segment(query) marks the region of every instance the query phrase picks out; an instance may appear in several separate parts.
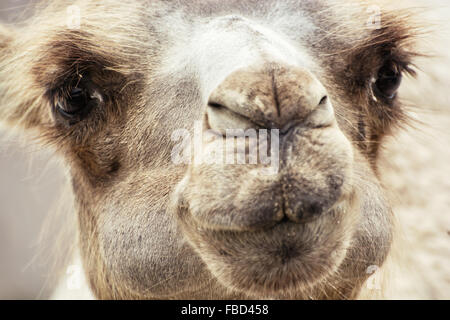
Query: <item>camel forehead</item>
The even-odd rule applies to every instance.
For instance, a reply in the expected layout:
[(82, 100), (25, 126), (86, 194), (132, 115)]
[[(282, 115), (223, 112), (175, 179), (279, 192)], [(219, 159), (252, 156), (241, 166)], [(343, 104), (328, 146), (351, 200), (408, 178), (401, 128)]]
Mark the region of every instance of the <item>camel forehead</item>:
[[(206, 0), (202, 1), (181, 1), (176, 5), (172, 2), (155, 3), (148, 22), (152, 31), (150, 49), (158, 52), (156, 62), (151, 63), (153, 75), (178, 75), (195, 74), (196, 79), (200, 78), (205, 86), (206, 94), (221, 82), (224, 78), (235, 70), (249, 65), (270, 62), (301, 66), (316, 71), (320, 62), (316, 49), (324, 36), (323, 31), (328, 29), (327, 24), (333, 24), (332, 10), (328, 12), (329, 21), (324, 21), (320, 16), (325, 10), (334, 8), (330, 1), (281, 1), (277, 0), (255, 1), (225, 1)], [(333, 37), (327, 37), (326, 45), (337, 50)], [(349, 44), (352, 40), (347, 36), (346, 40)], [(362, 32), (355, 33), (358, 37)]]
[[(358, 30), (353, 30), (354, 37), (359, 37), (366, 31), (364, 27), (370, 19), (371, 15), (376, 14), (375, 8), (366, 1), (360, 2), (337, 0), (298, 0), (294, 1), (278, 0), (231, 0), (227, 1), (217, 0), (181, 0), (179, 1), (155, 1), (139, 12), (144, 16), (148, 13), (147, 23), (157, 36), (165, 36), (180, 37), (192, 36), (193, 32), (199, 31), (199, 25), (220, 28), (224, 31), (234, 32), (238, 30), (243, 31), (242, 24), (250, 22), (263, 26), (276, 33), (284, 33), (294, 39), (302, 39), (312, 43), (322, 37), (324, 32), (328, 34), (327, 41), (334, 38), (333, 31), (338, 31), (334, 36), (338, 38), (344, 38), (350, 36), (346, 41), (353, 42), (348, 31), (355, 27), (359, 27)], [(253, 26), (252, 35), (257, 35), (262, 29)], [(215, 19), (219, 19), (216, 24), (209, 23)], [(381, 7), (376, 7), (381, 11)]]
[[(252, 65), (264, 64), (268, 62), (302, 66), (313, 70), (314, 60), (308, 50), (306, 43), (294, 42), (281, 32), (276, 32), (263, 23), (236, 14), (210, 18), (204, 22), (193, 27), (188, 36), (176, 41), (164, 51), (164, 57), (158, 71), (165, 74), (170, 73), (178, 74), (188, 70), (196, 74), (203, 80), (206, 91), (210, 91), (214, 88), (228, 75), (237, 69)], [(303, 32), (311, 32), (315, 27), (310, 21), (303, 19)], [(179, 38), (179, 34), (175, 35), (175, 40)]]
[(179, 41), (189, 41), (194, 37), (198, 37), (199, 33), (204, 34), (203, 39), (218, 37), (213, 32), (227, 33), (243, 33), (253, 37), (267, 36), (271, 30), (272, 34), (280, 33), (286, 33), (298, 39), (304, 39), (308, 38), (312, 40), (319, 21), (315, 21), (317, 16), (322, 11), (316, 3), (316, 10), (304, 7), (304, 3), (309, 3), (309, 1), (297, 1), (294, 5), (284, 1), (260, 1), (256, 2), (246, 1), (239, 3), (225, 1), (219, 2), (220, 6), (210, 7), (206, 4), (218, 2), (207, 0), (205, 6), (200, 6), (199, 10), (195, 10), (191, 5), (181, 6), (174, 6), (170, 3), (158, 4), (149, 8), (151, 12), (149, 24), (158, 31), (156, 35), (167, 35)]
[[(241, 47), (264, 39), (276, 46), (281, 45), (283, 49), (289, 49), (286, 40), (290, 38), (314, 41), (315, 33), (318, 27), (315, 21), (314, 11), (306, 10), (299, 5), (291, 6), (282, 1), (261, 1), (257, 3), (248, 3), (246, 7), (240, 3), (233, 6), (233, 1), (229, 2), (223, 1), (220, 6), (214, 6), (209, 10), (207, 5), (195, 12), (191, 5), (173, 7), (169, 4), (156, 4), (150, 9), (149, 25), (154, 30), (153, 37), (167, 37), (167, 41), (162, 44), (168, 46), (175, 44), (182, 44), (186, 50), (193, 49), (197, 46), (209, 45), (213, 50), (218, 44), (224, 49), (229, 45), (237, 54)], [(216, 3), (216, 1), (206, 0), (205, 4)], [(203, 3), (202, 0), (195, 3)]]

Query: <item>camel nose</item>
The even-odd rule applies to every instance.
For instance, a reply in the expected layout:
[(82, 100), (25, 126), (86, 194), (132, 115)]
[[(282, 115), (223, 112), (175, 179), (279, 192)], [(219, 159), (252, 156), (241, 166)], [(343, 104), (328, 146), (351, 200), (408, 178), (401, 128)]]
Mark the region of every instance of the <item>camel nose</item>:
[(334, 121), (334, 112), (325, 88), (315, 76), (307, 70), (299, 67), (281, 66), (277, 64), (267, 64), (261, 67), (250, 67), (238, 70), (229, 75), (210, 95), (207, 112), (208, 121), (211, 129), (223, 132), (229, 129), (242, 129), (257, 128), (280, 129), (281, 133), (286, 132), (291, 128), (299, 125), (311, 128), (330, 126)]

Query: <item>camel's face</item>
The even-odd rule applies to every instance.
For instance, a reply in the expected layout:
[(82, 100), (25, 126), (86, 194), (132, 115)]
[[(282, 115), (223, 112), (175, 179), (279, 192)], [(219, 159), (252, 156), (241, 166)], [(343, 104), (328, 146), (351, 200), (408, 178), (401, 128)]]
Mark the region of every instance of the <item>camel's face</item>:
[[(225, 286), (256, 296), (296, 292), (332, 274), (343, 261), (357, 221), (357, 210), (353, 185), (354, 156), (350, 142), (338, 126), (334, 114), (332, 92), (328, 91), (312, 72), (320, 70), (311, 55), (307, 42), (292, 43), (255, 22), (236, 16), (221, 16), (199, 27), (199, 39), (192, 39), (191, 49), (181, 53), (183, 59), (201, 67), (194, 71), (198, 77), (195, 94), (200, 99), (187, 105), (195, 105), (203, 127), (217, 133), (196, 141), (198, 146), (191, 149), (195, 154), (171, 198), (170, 212), (177, 217), (183, 232), (214, 276)], [(244, 146), (238, 156), (247, 154), (240, 163), (233, 157), (235, 153), (234, 142), (246, 144), (245, 137), (230, 137), (230, 129), (238, 130), (269, 129), (268, 134), (263, 136), (265, 144), (255, 136), (247, 138), (247, 151)], [(252, 153), (270, 155), (266, 162), (256, 156), (252, 164), (250, 157)], [(219, 157), (208, 158), (220, 149)], [(311, 27), (308, 21), (302, 20), (305, 28)]]
[[(367, 277), (367, 267), (383, 264), (391, 239), (391, 218), (375, 173), (378, 143), (402, 114), (396, 95), (402, 71), (408, 69), (409, 55), (401, 42), (408, 36), (399, 23), (379, 28), (368, 26), (366, 9), (332, 7), (325, 1), (256, 1), (229, 1), (197, 1), (194, 5), (187, 0), (185, 6), (174, 8), (167, 2), (132, 9), (130, 5), (98, 8), (89, 3), (82, 7), (85, 12), (100, 10), (113, 10), (112, 18), (123, 13), (126, 23), (111, 23), (94, 14), (79, 30), (59, 30), (40, 43), (39, 53), (47, 63), (34, 62), (32, 74), (45, 99), (41, 107), (47, 109), (39, 124), (65, 154), (71, 166), (81, 229), (81, 242), (86, 267), (95, 291), (100, 297), (320, 297), (352, 297)], [(230, 129), (240, 130), (248, 136), (230, 137)], [(233, 146), (235, 141), (244, 145), (238, 152)]]

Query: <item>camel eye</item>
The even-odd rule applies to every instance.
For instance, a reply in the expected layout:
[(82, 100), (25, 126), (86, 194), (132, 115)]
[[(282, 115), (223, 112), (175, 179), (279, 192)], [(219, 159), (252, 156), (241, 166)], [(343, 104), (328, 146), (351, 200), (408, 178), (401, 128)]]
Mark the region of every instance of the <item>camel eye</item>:
[(375, 83), (375, 90), (377, 94), (387, 99), (394, 99), (400, 86), (402, 79), (402, 75), (401, 71), (399, 67), (396, 63), (392, 61), (388, 61), (382, 66), (378, 72), (377, 79)]
[(72, 125), (84, 119), (88, 115), (92, 108), (96, 105), (102, 100), (100, 94), (95, 90), (90, 90), (86, 87), (81, 86), (72, 88), (67, 97), (59, 99), (55, 104), (54, 108), (58, 115), (70, 125)]
[(69, 118), (74, 116), (78, 113), (84, 109), (88, 102), (87, 94), (85, 89), (75, 88), (70, 92), (69, 97), (63, 101), (62, 100), (57, 102), (56, 106), (59, 112), (64, 116)]

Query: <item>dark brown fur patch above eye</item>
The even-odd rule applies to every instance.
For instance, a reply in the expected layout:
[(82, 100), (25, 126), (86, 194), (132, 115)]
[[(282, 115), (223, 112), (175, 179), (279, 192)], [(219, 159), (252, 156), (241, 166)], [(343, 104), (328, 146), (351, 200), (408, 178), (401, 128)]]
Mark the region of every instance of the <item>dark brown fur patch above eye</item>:
[(68, 84), (75, 85), (85, 74), (100, 74), (108, 72), (117, 75), (111, 78), (111, 74), (107, 75), (106, 79), (115, 78), (119, 76), (125, 77), (132, 81), (143, 76), (139, 74), (143, 71), (134, 65), (137, 61), (129, 56), (137, 53), (126, 50), (133, 50), (126, 47), (120, 47), (113, 39), (99, 38), (89, 32), (74, 30), (64, 30), (53, 35), (39, 51), (35, 55), (39, 57), (38, 62), (32, 68), (31, 72), (38, 84), (44, 86), (46, 90), (59, 90)]
[(116, 63), (114, 58), (111, 54), (107, 54), (100, 46), (92, 42), (93, 36), (86, 32), (72, 31), (55, 35), (53, 39), (49, 40), (46, 46), (42, 51), (45, 56), (33, 67), (32, 72), (35, 75), (37, 83), (44, 84), (47, 89), (53, 89), (61, 87), (68, 81), (76, 81), (79, 76), (87, 73), (90, 69), (95, 68), (102, 70), (106, 68), (110, 68)]

